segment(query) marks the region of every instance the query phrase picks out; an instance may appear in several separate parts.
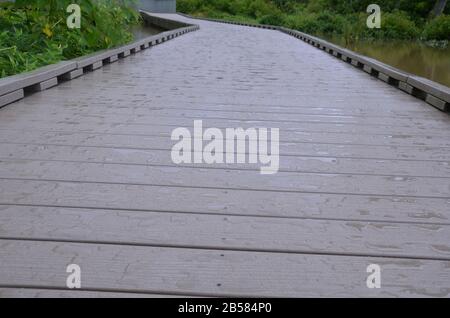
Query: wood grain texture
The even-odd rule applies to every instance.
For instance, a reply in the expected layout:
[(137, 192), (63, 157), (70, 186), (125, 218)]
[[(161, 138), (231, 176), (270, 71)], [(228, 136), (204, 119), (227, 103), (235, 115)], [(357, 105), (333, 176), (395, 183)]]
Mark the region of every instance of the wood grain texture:
[[(15, 159), (45, 161), (62, 161), (119, 164), (136, 165), (150, 165), (175, 166), (170, 157), (170, 149), (137, 149), (106, 147), (94, 147), (42, 144), (19, 144), (5, 143), (0, 145), (0, 159)], [(342, 157), (323, 156), (280, 156), (280, 171), (349, 174), (383, 175), (396, 176), (420, 176), (445, 178), (450, 172), (450, 161), (430, 161), (426, 162), (420, 161), (396, 159), (377, 159)], [(217, 164), (213, 165), (207, 164), (182, 163), (181, 166), (217, 169), (248, 170), (260, 171), (260, 164)]]
[(441, 179), (424, 177), (329, 174), (295, 172), (279, 172), (273, 175), (261, 175), (258, 171), (235, 170), (225, 170), (185, 167), (134, 166), (117, 164), (113, 165), (105, 164), (69, 162), (58, 162), (0, 159), (0, 178), (11, 179), (57, 180), (66, 181), (114, 183), (127, 184), (173, 186), (225, 189), (238, 189), (285, 192), (347, 194), (410, 196), (415, 197), (450, 198), (450, 178)]
[[(86, 146), (99, 148), (106, 147), (138, 149), (171, 149), (173, 143), (167, 136), (161, 135), (112, 134), (83, 132), (71, 130), (67, 130), (48, 131), (48, 127), (42, 128), (46, 130), (3, 130), (0, 136), (0, 142), (5, 143), (12, 142), (22, 144), (47, 144), (77, 146)], [(398, 159), (428, 161), (450, 161), (450, 152), (448, 148), (442, 147), (437, 147), (425, 145), (421, 146), (393, 146), (377, 145), (355, 144), (346, 144), (327, 142), (323, 143), (315, 142), (280, 142), (280, 154), (286, 156), (295, 156), (310, 155), (314, 156), (327, 155), (339, 157), (373, 158), (378, 159)]]
[(298, 193), (220, 189), (203, 189), (183, 187), (175, 187), (114, 184), (21, 180), (0, 180), (0, 203), (9, 204), (43, 205), (77, 207), (110, 208), (129, 210), (212, 213), (236, 215), (318, 218), (349, 220), (405, 222), (437, 224), (450, 224), (450, 203), (449, 199), (431, 198), (420, 198), (380, 196)]
[[(343, 129), (339, 128), (335, 129), (332, 124), (328, 125), (328, 131), (318, 128), (314, 131), (309, 131), (284, 127), (280, 123), (272, 124), (269, 122), (253, 122), (249, 121), (245, 125), (241, 122), (229, 120), (224, 122), (215, 120), (205, 120), (204, 124), (204, 128), (215, 128), (226, 129), (227, 127), (236, 128), (241, 127), (245, 129), (255, 127), (280, 128), (282, 132), (280, 135), (280, 142), (287, 143), (313, 142), (324, 143), (347, 144), (362, 144), (370, 146), (384, 145), (385, 146), (419, 146), (443, 147), (450, 148), (450, 144), (448, 136), (419, 133), (413, 135), (409, 134), (390, 133), (380, 129), (376, 129), (379, 133), (369, 131), (364, 132), (364, 128), (359, 127), (352, 130), (347, 126)], [(108, 122), (86, 119), (77, 121), (65, 120), (61, 118), (56, 118), (56, 123), (52, 123), (50, 130), (63, 131), (71, 126), (79, 131), (108, 134), (148, 135), (167, 136), (169, 139), (172, 131), (178, 127), (185, 127), (192, 130), (194, 119), (175, 120), (159, 119), (157, 124), (143, 123)], [(1, 127), (4, 129), (17, 128), (36, 129), (49, 126), (50, 122), (34, 120), (30, 122), (26, 121), (11, 120)], [(346, 129), (351, 130), (347, 132), (341, 132)], [(300, 124), (294, 123), (294, 127)], [(357, 130), (361, 133), (356, 134)]]
[(186, 297), (188, 296), (169, 295), (147, 294), (116, 292), (89, 291), (81, 290), (48, 289), (32, 288), (0, 288), (0, 298), (73, 298), (173, 298)]
[[(25, 114), (21, 116), (19, 122), (15, 113), (4, 116), (11, 119), (10, 125), (6, 125), (2, 129), (22, 127), (21, 126), (32, 128), (61, 119), (72, 122), (78, 122), (83, 127), (87, 126), (82, 124), (93, 124), (99, 129), (108, 124), (121, 125), (130, 132), (143, 133), (154, 133), (160, 130), (164, 131), (165, 126), (186, 127), (192, 128), (194, 120), (202, 119), (206, 128), (211, 127), (225, 128), (230, 127), (276, 127), (285, 132), (284, 137), (286, 141), (292, 141), (289, 136), (296, 136), (302, 133), (329, 133), (340, 134), (344, 137), (357, 131), (360, 135), (399, 135), (405, 138), (414, 136), (422, 138), (427, 137), (429, 142), (450, 136), (444, 128), (450, 122), (433, 122), (433, 126), (426, 123), (416, 124), (402, 124), (401, 118), (397, 125), (378, 122), (367, 123), (349, 119), (342, 121), (336, 120), (339, 116), (320, 117), (315, 120), (295, 120), (287, 115), (278, 117), (270, 116), (253, 115), (254, 119), (247, 113), (248, 118), (241, 114), (233, 116), (219, 111), (209, 112), (204, 110), (188, 112), (176, 111), (161, 115), (157, 112), (149, 114), (129, 114), (125, 123), (124, 114), (107, 113), (100, 113), (96, 110), (80, 112), (49, 109), (55, 112), (48, 115), (29, 116)], [(110, 129), (109, 132), (113, 133), (117, 130)], [(440, 131), (439, 135), (432, 134)]]
[(247, 217), (241, 216), (154, 212), (122, 211), (11, 206), (0, 209), (0, 238), (6, 238), (85, 242), (97, 242), (138, 245), (189, 247), (219, 249), (279, 252), (348, 255), (361, 255), (439, 259), (450, 260), (450, 225), (403, 224), (399, 223), (298, 219), (263, 217)]
[[(450, 297), (450, 117), (420, 101), (291, 36), (276, 31), (200, 21), (200, 30), (131, 56), (127, 60), (105, 65), (96, 71), (0, 109), (0, 297), (119, 297), (212, 296)], [(280, 129), (280, 173), (270, 176), (259, 175), (260, 164), (175, 165), (170, 158), (172, 130), (178, 127), (192, 128), (194, 119), (202, 119), (206, 128), (268, 127)], [(82, 291), (66, 291), (66, 266), (73, 262), (82, 267)], [(366, 267), (373, 263), (381, 265), (382, 289), (368, 289)], [(172, 18), (189, 21), (176, 15), (167, 15)]]
[[(65, 288), (66, 274), (65, 270), (68, 264), (77, 263), (82, 269), (82, 286), (87, 289), (98, 289), (112, 291), (125, 290), (138, 293), (180, 293), (190, 295), (235, 296), (282, 296), (289, 297), (340, 296), (357, 297), (386, 296), (429, 297), (433, 296), (448, 297), (450, 293), (450, 261), (413, 260), (338, 256), (226, 251), (91, 244), (81, 244), (54, 242), (41, 242), (7, 241), (0, 240), (0, 285), (18, 286), (25, 285)], [(373, 263), (380, 265), (383, 270), (384, 289), (370, 289), (366, 287), (367, 266)]]

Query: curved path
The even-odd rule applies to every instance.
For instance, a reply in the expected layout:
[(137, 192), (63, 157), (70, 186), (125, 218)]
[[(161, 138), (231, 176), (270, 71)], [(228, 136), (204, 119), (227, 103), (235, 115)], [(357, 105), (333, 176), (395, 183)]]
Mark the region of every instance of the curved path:
[[(448, 115), (288, 35), (275, 31), (195, 20), (202, 29), (137, 54), (84, 76), (0, 109), (0, 296), (146, 296), (169, 295), (234, 296), (450, 296), (450, 119)], [(280, 129), (280, 172), (272, 175), (261, 175), (256, 164), (176, 165), (171, 160), (171, 133), (177, 126), (192, 129), (194, 119), (202, 119), (205, 127), (230, 128), (266, 127)], [(81, 266), (81, 291), (69, 292), (66, 288), (66, 267), (69, 263)], [(370, 263), (381, 267), (381, 288), (368, 289), (366, 283)], [(176, 15), (164, 15), (178, 19), (189, 20)]]

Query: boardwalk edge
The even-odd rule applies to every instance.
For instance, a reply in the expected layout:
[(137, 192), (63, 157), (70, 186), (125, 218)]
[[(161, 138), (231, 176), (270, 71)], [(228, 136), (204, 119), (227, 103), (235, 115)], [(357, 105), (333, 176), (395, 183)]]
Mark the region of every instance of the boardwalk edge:
[(215, 22), (267, 29), (276, 30), (294, 37), (330, 54), (339, 59), (354, 66), (379, 79), (411, 95), (424, 101), (442, 111), (450, 112), (450, 88), (425, 78), (413, 75), (386, 64), (374, 59), (367, 57), (324, 40), (299, 31), (283, 27), (270, 25), (247, 23), (216, 19), (197, 17), (178, 12), (177, 14), (188, 18)]
[(32, 71), (11, 76), (0, 79), (0, 108), (7, 105), (15, 102), (33, 93), (49, 89), (63, 82), (71, 80), (81, 76), (89, 72), (97, 70), (107, 64), (113, 63), (152, 46), (160, 44), (190, 32), (198, 30), (199, 26), (169, 19), (158, 17), (146, 12), (141, 11), (141, 15), (145, 23), (151, 24), (170, 30), (138, 40), (132, 43), (116, 48), (101, 51), (67, 61), (63, 61), (58, 63), (42, 67)]

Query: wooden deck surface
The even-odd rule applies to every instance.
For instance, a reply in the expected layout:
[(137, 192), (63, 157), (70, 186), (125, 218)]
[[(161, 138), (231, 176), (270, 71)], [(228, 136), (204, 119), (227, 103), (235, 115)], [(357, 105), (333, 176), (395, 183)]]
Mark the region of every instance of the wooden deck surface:
[[(201, 29), (84, 76), (0, 109), (0, 297), (82, 297), (237, 296), (419, 297), (424, 296), (450, 297), (450, 116), (300, 41), (279, 32), (196, 20)], [(195, 119), (202, 119), (205, 127), (229, 128), (267, 127), (280, 129), (280, 171), (273, 175), (261, 175), (256, 164), (198, 164), (174, 165), (170, 155), (172, 130), (178, 127), (192, 128)], [(66, 289), (66, 266), (73, 263), (81, 267), (82, 290), (70, 291)], [(367, 268), (370, 264), (381, 265), (381, 289), (366, 288)], [(176, 15), (164, 15), (181, 20), (189, 19)]]

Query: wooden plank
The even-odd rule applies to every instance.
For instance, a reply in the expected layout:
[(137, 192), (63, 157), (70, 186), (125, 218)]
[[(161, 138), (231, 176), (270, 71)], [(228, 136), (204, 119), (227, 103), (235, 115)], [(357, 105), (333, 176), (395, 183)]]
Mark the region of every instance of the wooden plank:
[(12, 76), (6, 77), (0, 80), (0, 95), (6, 94), (15, 91), (40, 83), (56, 77), (76, 69), (76, 62), (72, 61), (63, 61), (58, 63), (44, 66), (32, 71), (19, 74)]
[(193, 212), (224, 215), (269, 216), (299, 218), (347, 220), (427, 223), (432, 224), (450, 224), (450, 199), (418, 198), (383, 196), (350, 195), (273, 192), (267, 192), (244, 190), (234, 190), (204, 189), (179, 187), (171, 188), (160, 186), (141, 186), (112, 184), (65, 182), (28, 181), (20, 180), (0, 180), (0, 203), (7, 204), (43, 205), (58, 207), (74, 207), (120, 209), (124, 210), (174, 212)]
[[(256, 114), (247, 112), (229, 113), (217, 111), (211, 112), (194, 110), (184, 111), (180, 110), (172, 111), (167, 110), (161, 111), (156, 110), (149, 114), (141, 113), (137, 114), (106, 111), (100, 113), (95, 107), (79, 111), (67, 111), (50, 108), (46, 110), (49, 114), (20, 113), (20, 122), (34, 124), (41, 122), (49, 124), (62, 120), (67, 121), (88, 123), (94, 120), (103, 124), (110, 123), (131, 123), (135, 125), (173, 125), (189, 127), (193, 125), (193, 120), (202, 119), (207, 125), (218, 127), (233, 127), (248, 126), (248, 121), (255, 127), (277, 127), (284, 131), (327, 132), (345, 133), (378, 134), (393, 134), (430, 135), (434, 131), (442, 136), (450, 135), (450, 130), (447, 129), (450, 122), (444, 120), (438, 121), (424, 120), (372, 118), (356, 119), (349, 116), (324, 116), (304, 115), (295, 117), (289, 114)], [(2, 119), (7, 123), (11, 121), (17, 122), (17, 109), (10, 109), (2, 115)]]
[[(37, 94), (2, 110), (0, 140), (1, 144), (0, 185), (0, 232), (6, 236), (0, 242), (0, 287), (11, 289), (15, 287), (65, 291), (66, 266), (71, 263), (81, 264), (83, 292), (223, 296), (450, 296), (449, 228), (450, 194), (448, 165), (450, 161), (448, 120), (426, 104), (373, 79), (345, 63), (336, 63), (331, 57), (280, 33), (246, 28), (246, 32), (237, 32), (240, 27), (205, 28), (191, 40), (181, 39), (175, 48), (173, 41), (133, 58), (136, 63), (119, 63), (41, 94)], [(175, 167), (164, 157), (173, 144), (168, 135), (176, 126), (192, 127), (193, 117), (207, 120), (205, 127), (271, 126), (282, 128), (281, 152), (288, 166), (303, 173), (283, 172), (269, 178), (260, 176), (254, 167), (236, 166), (235, 170)], [(367, 266), (373, 262), (382, 267), (382, 289), (374, 290), (366, 288)], [(197, 50), (201, 47), (212, 47), (216, 50)], [(242, 54), (246, 49), (259, 54)]]
[(0, 108), (14, 102), (19, 100), (23, 98), (24, 97), (24, 93), (23, 89), (20, 89), (9, 93), (3, 94), (5, 95), (0, 95)]
[[(44, 144), (98, 147), (109, 147), (135, 149), (171, 149), (174, 144), (168, 136), (157, 136), (118, 134), (104, 134), (75, 131), (75, 127), (72, 131), (54, 131), (2, 130), (0, 137), (0, 143)], [(450, 161), (450, 152), (448, 148), (438, 147), (433, 147), (428, 145), (408, 147), (409, 146), (346, 144), (336, 144), (327, 142), (323, 143), (313, 142), (298, 142), (294, 143), (280, 142), (280, 154), (286, 156), (324, 156), (381, 159), (428, 160)]]
[(156, 246), (188, 247), (217, 249), (320, 254), (355, 255), (450, 260), (450, 225), (437, 225), (394, 223), (277, 218), (178, 213), (125, 211), (14, 206), (7, 206), (0, 209), (0, 238), (4, 238), (80, 242), (99, 242), (113, 244), (122, 244)]
[(449, 87), (430, 80), (428, 79), (417, 76), (410, 76), (408, 79), (408, 84), (409, 84), (420, 89), (427, 93), (431, 94), (449, 103), (450, 103), (450, 89)]
[[(170, 165), (175, 166), (170, 157), (170, 149), (164, 150), (155, 149), (149, 150), (141, 149), (80, 147), (76, 146), (13, 144), (0, 144), (0, 159), (18, 159), (60, 161), (69, 161), (99, 163), (115, 163), (135, 165)], [(325, 156), (305, 157), (280, 156), (280, 171), (325, 173), (362, 174), (389, 175), (440, 177), (450, 176), (450, 161), (431, 161), (427, 162), (404, 160), (389, 160), (340, 158)], [(186, 163), (181, 165), (211, 168), (255, 170), (260, 171), (260, 164), (193, 164)]]
[(17, 160), (9, 160), (5, 159), (0, 161), (0, 178), (13, 179), (53, 180), (87, 182), (119, 183), (126, 184), (176, 186), (224, 189), (241, 189), (265, 191), (311, 193), (353, 194), (391, 196), (450, 198), (450, 178), (440, 178), (397, 176), (388, 176), (329, 174), (281, 172), (271, 175), (263, 175), (256, 171), (234, 170), (225, 170), (183, 167), (134, 166), (118, 164), (105, 164)]
[[(66, 268), (68, 264), (78, 264), (82, 271), (81, 283), (83, 288), (119, 292), (125, 290), (132, 292), (218, 296), (279, 296), (283, 297), (330, 296), (368, 297), (372, 296), (407, 297), (449, 297), (450, 261), (438, 261), (335, 256), (204, 250), (168, 248), (46, 242), (0, 240), (0, 285), (57, 288), (64, 288), (67, 277)], [(378, 264), (382, 271), (382, 289), (369, 289), (366, 285), (367, 274), (366, 269), (371, 264)]]
[[(104, 116), (109, 119), (122, 118), (133, 118), (146, 119), (153, 116), (196, 118), (206, 119), (211, 118), (218, 119), (272, 121), (292, 122), (314, 124), (346, 124), (372, 126), (390, 126), (421, 129), (440, 129), (447, 128), (450, 122), (450, 118), (433, 116), (424, 117), (419, 115), (400, 116), (394, 113), (390, 116), (383, 116), (378, 113), (367, 112), (354, 114), (345, 113), (344, 110), (336, 110), (330, 114), (319, 113), (316, 108), (296, 112), (275, 106), (269, 107), (252, 107), (250, 112), (246, 105), (237, 106), (229, 105), (208, 105), (208, 106), (188, 104), (183, 105), (172, 102), (171, 104), (159, 107), (156, 105), (145, 107), (137, 105), (105, 105), (101, 104), (90, 107), (69, 104), (65, 105), (48, 105), (45, 111), (56, 112), (61, 115), (80, 116)], [(20, 110), (16, 108), (5, 110), (1, 117), (17, 116), (18, 111), (22, 119), (33, 115), (44, 119), (44, 114), (35, 114), (34, 110), (20, 106)]]
[[(149, 100), (150, 104), (138, 103), (131, 105), (125, 103), (121, 100), (117, 100), (115, 104), (106, 105), (103, 103), (99, 103), (94, 106), (85, 104), (81, 104), (65, 103), (59, 106), (62, 109), (77, 110), (99, 110), (106, 108), (112, 111), (117, 111), (121, 110), (133, 112), (140, 111), (146, 111), (167, 109), (182, 110), (196, 110), (207, 111), (256, 113), (269, 113), (303, 115), (334, 116), (347, 116), (357, 118), (382, 118), (418, 120), (444, 121), (448, 121), (448, 117), (443, 117), (441, 113), (429, 108), (422, 108), (418, 110), (409, 110), (408, 112), (392, 109), (376, 109), (376, 100), (373, 104), (369, 99), (367, 107), (362, 106), (349, 109), (345, 107), (346, 103), (342, 100), (334, 101), (332, 107), (323, 108), (318, 106), (312, 102), (294, 106), (287, 106), (275, 102), (271, 104), (264, 103), (252, 104), (248, 102), (240, 103), (214, 102), (206, 103), (201, 103), (191, 100), (163, 99), (160, 97)], [(52, 107), (55, 103), (54, 98), (48, 97), (51, 104), (46, 107)], [(411, 101), (421, 102), (412, 98)]]
[[(410, 146), (414, 145), (427, 146), (450, 147), (449, 137), (450, 131), (444, 129), (438, 134), (432, 134), (424, 130), (415, 130), (414, 135), (408, 128), (360, 126), (353, 127), (350, 125), (326, 124), (321, 127), (310, 127), (296, 123), (289, 123), (256, 121), (223, 120), (209, 119), (203, 121), (204, 130), (211, 127), (223, 129), (230, 128), (256, 128), (263, 127), (280, 129), (280, 141), (287, 142), (324, 142), (349, 144), (399, 145)], [(192, 131), (195, 119), (159, 117), (153, 118), (154, 122), (137, 121), (127, 118), (116, 121), (109, 121), (103, 118), (83, 117), (74, 118), (70, 117), (51, 120), (47, 119), (30, 119), (18, 117), (14, 118), (5, 118), (1, 123), (3, 129), (37, 129), (45, 127), (49, 130), (63, 130), (75, 127), (80, 131), (86, 131), (102, 133), (118, 133), (155, 135), (154, 134), (170, 136), (171, 132), (178, 127), (186, 127)]]
[(50, 289), (28, 288), (0, 288), (0, 298), (177, 298), (182, 296), (167, 295), (149, 294), (129, 293), (94, 291), (59, 289)]

